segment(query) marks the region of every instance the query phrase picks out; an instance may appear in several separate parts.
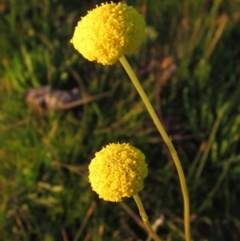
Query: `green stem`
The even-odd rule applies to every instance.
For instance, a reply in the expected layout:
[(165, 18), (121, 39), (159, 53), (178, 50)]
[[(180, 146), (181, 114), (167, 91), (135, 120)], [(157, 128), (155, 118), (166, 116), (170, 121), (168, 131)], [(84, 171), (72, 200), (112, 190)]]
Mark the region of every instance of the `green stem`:
[(187, 187), (184, 173), (179, 159), (176, 151), (171, 141), (159, 119), (150, 102), (146, 94), (138, 80), (136, 76), (128, 62), (124, 56), (122, 56), (119, 60), (127, 73), (142, 99), (150, 115), (158, 130), (169, 150), (177, 170), (179, 177), (182, 192), (183, 196), (184, 206), (184, 217), (185, 237), (186, 241), (191, 241), (190, 226), (190, 207), (188, 191)]
[(140, 198), (138, 194), (135, 194), (133, 197), (138, 207), (140, 215), (142, 218), (144, 224), (147, 230), (151, 236), (155, 241), (162, 241), (157, 235), (150, 224), (148, 220), (148, 217), (145, 211), (144, 207)]

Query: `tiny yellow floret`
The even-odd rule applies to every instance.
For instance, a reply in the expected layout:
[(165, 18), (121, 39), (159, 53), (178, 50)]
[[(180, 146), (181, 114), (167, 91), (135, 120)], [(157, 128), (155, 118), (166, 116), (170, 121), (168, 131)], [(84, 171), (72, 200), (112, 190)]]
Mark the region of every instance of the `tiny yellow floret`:
[(71, 42), (76, 50), (77, 50), (87, 59), (91, 61), (97, 60), (96, 61), (104, 65), (112, 65), (123, 55), (132, 54), (141, 43), (145, 36), (145, 21), (142, 15), (137, 12), (137, 10), (130, 6), (121, 3), (115, 4), (117, 3), (105, 3), (91, 11), (79, 21), (72, 37)]
[(89, 180), (91, 184), (92, 188), (99, 196), (101, 198), (107, 201), (117, 202), (121, 201), (123, 197), (128, 197), (133, 196), (143, 189), (143, 179), (148, 175), (147, 165), (145, 161), (145, 155), (138, 149), (130, 145), (125, 143), (121, 144), (113, 144), (108, 145), (100, 151), (96, 153), (89, 166)]

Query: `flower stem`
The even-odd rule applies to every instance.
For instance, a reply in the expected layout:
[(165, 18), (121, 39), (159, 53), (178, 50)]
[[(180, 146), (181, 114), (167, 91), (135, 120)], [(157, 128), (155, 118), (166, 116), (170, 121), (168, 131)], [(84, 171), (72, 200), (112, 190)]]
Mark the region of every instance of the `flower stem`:
[(168, 148), (173, 160), (177, 170), (179, 177), (182, 192), (184, 204), (184, 217), (185, 237), (186, 241), (191, 241), (190, 226), (190, 207), (188, 191), (187, 187), (184, 173), (179, 158), (175, 149), (169, 137), (160, 121), (149, 100), (146, 94), (136, 76), (128, 62), (124, 56), (122, 56), (119, 60), (127, 73), (129, 76), (133, 84), (137, 90), (149, 113), (151, 117), (159, 132)]
[(141, 200), (138, 194), (135, 194), (133, 197), (138, 207), (140, 215), (142, 218), (144, 224), (147, 230), (151, 236), (155, 241), (162, 241), (157, 235), (150, 224), (148, 220), (148, 218), (143, 205)]

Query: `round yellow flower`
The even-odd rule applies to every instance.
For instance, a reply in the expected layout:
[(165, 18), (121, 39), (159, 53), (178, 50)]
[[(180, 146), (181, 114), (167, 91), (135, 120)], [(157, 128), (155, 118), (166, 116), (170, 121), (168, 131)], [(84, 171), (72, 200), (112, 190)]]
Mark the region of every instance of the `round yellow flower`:
[(91, 11), (79, 21), (77, 26), (75, 29), (74, 34), (70, 42), (73, 44), (74, 48), (78, 50), (84, 57), (91, 61), (97, 60), (96, 61), (105, 65), (109, 65), (113, 64), (123, 55), (133, 53), (136, 48), (140, 45), (145, 35), (145, 22), (143, 16), (138, 13), (137, 10), (130, 6), (121, 3), (115, 4), (117, 3), (105, 3)]
[(138, 149), (128, 144), (125, 143), (121, 144), (110, 144), (95, 154), (95, 158), (93, 158), (89, 166), (89, 180), (91, 184), (93, 190), (98, 193), (99, 197), (107, 201), (117, 202), (122, 200), (122, 197), (129, 197), (134, 195), (138, 193), (143, 187), (143, 180), (147, 175), (148, 171), (147, 169), (147, 165), (145, 162), (145, 155)]

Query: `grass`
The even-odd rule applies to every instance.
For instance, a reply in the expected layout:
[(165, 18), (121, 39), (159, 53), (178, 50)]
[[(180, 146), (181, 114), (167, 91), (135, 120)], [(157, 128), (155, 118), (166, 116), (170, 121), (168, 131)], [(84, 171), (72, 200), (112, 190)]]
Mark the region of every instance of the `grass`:
[[(0, 28), (2, 35), (0, 39), (0, 197), (0, 240), (42, 240), (46, 241), (57, 240), (94, 240), (147, 240), (147, 235), (139, 221), (136, 207), (132, 199), (125, 199), (123, 204), (108, 203), (98, 199), (97, 195), (93, 193), (88, 182), (88, 164), (95, 152), (110, 142), (128, 142), (142, 150), (146, 154), (149, 167), (149, 175), (146, 180), (144, 189), (140, 193), (152, 224), (162, 215), (164, 220), (157, 233), (166, 240), (183, 240), (182, 200), (176, 170), (154, 126), (120, 64), (107, 67), (87, 61), (73, 49), (69, 41), (78, 18), (100, 1), (88, 1), (88, 3), (47, 0), (42, 2), (30, 1), (3, 0), (0, 6)], [(240, 107), (239, 103), (240, 79), (239, 15), (240, 5), (238, 0), (226, 1), (221, 0), (213, 1), (152, 1), (128, 0), (128, 4), (136, 7), (144, 14), (147, 22), (147, 40), (135, 54), (128, 57), (165, 126), (177, 149), (186, 175), (190, 193), (192, 220), (192, 236), (194, 240), (237, 240), (240, 236), (239, 203), (240, 187), (239, 183), (240, 165)], [(27, 89), (48, 84), (57, 89), (69, 89), (78, 86), (85, 97), (111, 91), (108, 97), (62, 112), (50, 112), (44, 116), (40, 116), (25, 103), (22, 96)]]

